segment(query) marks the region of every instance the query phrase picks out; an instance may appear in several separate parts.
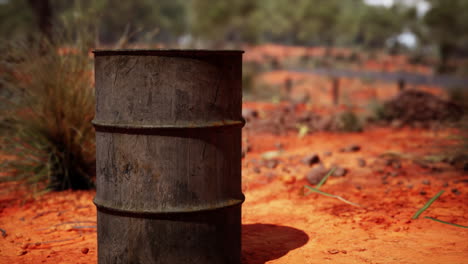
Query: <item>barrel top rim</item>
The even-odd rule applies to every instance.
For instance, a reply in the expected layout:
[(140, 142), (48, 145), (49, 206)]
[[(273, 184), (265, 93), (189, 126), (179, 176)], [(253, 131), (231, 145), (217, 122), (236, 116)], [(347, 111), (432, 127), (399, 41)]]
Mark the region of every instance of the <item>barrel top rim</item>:
[(241, 54), (245, 52), (242, 50), (220, 50), (198, 49), (97, 49), (92, 52), (97, 56), (108, 55), (106, 56), (119, 55), (141, 55), (152, 56), (163, 55), (161, 56), (167, 55), (192, 56), (215, 55), (230, 55)]

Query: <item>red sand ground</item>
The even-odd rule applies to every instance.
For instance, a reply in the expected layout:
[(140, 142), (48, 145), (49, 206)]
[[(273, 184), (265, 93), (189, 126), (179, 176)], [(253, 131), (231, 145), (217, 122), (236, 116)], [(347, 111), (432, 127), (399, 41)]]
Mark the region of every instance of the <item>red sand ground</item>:
[[(244, 264), (285, 263), (467, 263), (468, 253), (468, 230), (438, 223), (422, 217), (429, 216), (468, 226), (468, 175), (441, 163), (430, 164), (439, 169), (423, 168), (415, 163), (417, 159), (437, 152), (434, 146), (452, 144), (454, 140), (446, 139), (454, 132), (447, 130), (435, 132), (424, 130), (378, 128), (362, 133), (348, 134), (319, 133), (300, 138), (293, 134), (287, 136), (259, 135), (248, 135), (253, 148), (243, 161), (243, 185), (246, 201), (243, 206), (242, 258)], [(0, 239), (0, 263), (96, 263), (96, 210), (92, 202), (94, 191), (68, 191), (57, 193), (49, 193), (35, 199), (24, 200), (3, 184), (0, 195), (0, 227), (7, 232), (7, 236)], [(309, 168), (300, 162), (301, 158), (308, 153), (319, 153), (326, 165), (337, 163), (351, 170), (344, 178), (330, 178), (321, 190), (338, 195), (362, 206), (355, 207), (332, 198), (316, 194), (302, 195), (303, 186), (307, 183), (303, 178)], [(274, 148), (277, 143), (283, 144), (284, 150), (278, 158), (280, 163), (274, 170), (260, 165), (261, 154)], [(402, 157), (402, 168), (385, 167), (379, 163), (377, 156), (389, 152), (400, 153)], [(441, 189), (447, 190), (418, 220), (411, 220), (412, 215), (429, 199)], [(338, 152), (340, 148), (351, 143), (358, 144), (362, 147), (361, 151), (350, 153)], [(390, 171), (399, 173), (397, 177), (389, 177), (386, 184), (381, 183), (382, 174)], [(366, 159), (368, 166), (357, 167), (356, 158)], [(332, 155), (327, 157), (321, 154), (326, 151), (331, 151)], [(422, 180), (430, 180), (430, 185), (423, 184)], [(451, 189), (457, 189), (461, 194), (452, 193)]]

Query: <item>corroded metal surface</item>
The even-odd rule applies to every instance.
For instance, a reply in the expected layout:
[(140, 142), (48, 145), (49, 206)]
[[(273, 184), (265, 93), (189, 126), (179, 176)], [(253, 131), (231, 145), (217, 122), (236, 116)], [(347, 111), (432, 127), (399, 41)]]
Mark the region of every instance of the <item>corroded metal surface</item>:
[(98, 259), (100, 263), (240, 263), (240, 248), (241, 204), (244, 199), (241, 189), (241, 131), (244, 121), (241, 116), (241, 51), (171, 50), (118, 50), (118, 51), (95, 51), (96, 93), (96, 117), (93, 123), (96, 129), (97, 173), (97, 193), (94, 201), (98, 209)]

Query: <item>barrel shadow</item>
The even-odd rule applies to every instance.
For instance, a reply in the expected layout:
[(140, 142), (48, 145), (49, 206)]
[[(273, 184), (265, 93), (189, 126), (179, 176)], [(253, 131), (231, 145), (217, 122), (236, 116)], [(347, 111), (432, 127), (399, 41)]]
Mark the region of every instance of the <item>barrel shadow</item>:
[(242, 264), (263, 264), (271, 260), (277, 259), (285, 255), (290, 251), (300, 247), (304, 245), (308, 242), (309, 238), (307, 234), (301, 230), (290, 227), (270, 224), (250, 224), (246, 225), (242, 225)]

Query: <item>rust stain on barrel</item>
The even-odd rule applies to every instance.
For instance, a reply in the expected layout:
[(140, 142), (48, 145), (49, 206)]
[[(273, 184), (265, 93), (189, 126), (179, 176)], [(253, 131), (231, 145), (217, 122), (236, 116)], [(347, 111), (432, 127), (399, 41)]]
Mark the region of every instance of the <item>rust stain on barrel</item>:
[(241, 207), (244, 197), (241, 191), (241, 129), (245, 122), (241, 116), (242, 93), (241, 89), (242, 51), (196, 50), (95, 50), (96, 93), (96, 117), (93, 123), (96, 129), (97, 173), (97, 189), (95, 201), (98, 211), (98, 262), (102, 264), (127, 263), (219, 263), (240, 264)]

